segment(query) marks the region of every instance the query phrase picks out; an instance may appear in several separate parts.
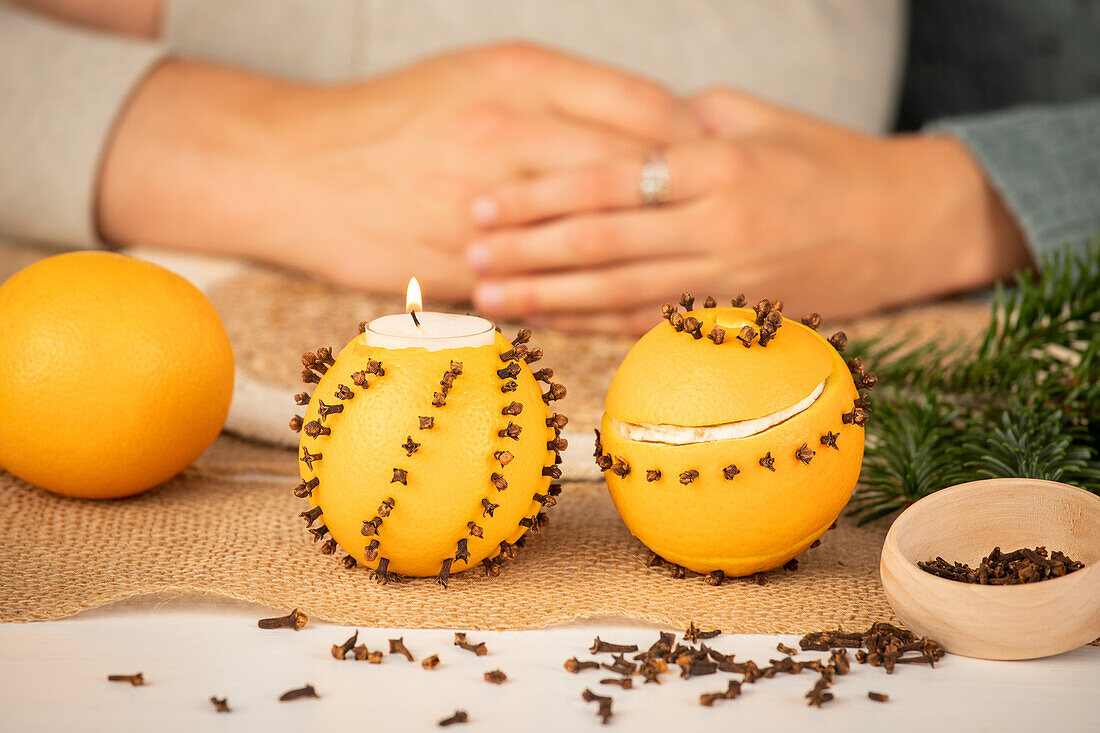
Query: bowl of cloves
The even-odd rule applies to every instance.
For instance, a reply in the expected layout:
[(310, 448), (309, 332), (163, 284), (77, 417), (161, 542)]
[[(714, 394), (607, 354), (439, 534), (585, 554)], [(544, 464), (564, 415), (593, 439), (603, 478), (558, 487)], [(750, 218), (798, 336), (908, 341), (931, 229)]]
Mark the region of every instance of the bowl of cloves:
[(880, 560), (881, 579), (887, 599), (898, 616), (914, 632), (937, 640), (948, 652), (985, 659), (1030, 659), (1067, 652), (1100, 637), (1100, 497), (1064, 483), (1035, 479), (1005, 478), (970, 482), (940, 490), (913, 504), (898, 517), (887, 534)]

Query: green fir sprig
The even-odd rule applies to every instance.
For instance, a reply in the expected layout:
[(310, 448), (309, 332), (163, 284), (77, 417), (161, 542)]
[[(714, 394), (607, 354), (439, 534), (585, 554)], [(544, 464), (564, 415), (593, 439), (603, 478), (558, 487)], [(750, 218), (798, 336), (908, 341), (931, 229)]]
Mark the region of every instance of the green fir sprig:
[(998, 287), (993, 295), (991, 321), (983, 337), (976, 345), (957, 341), (927, 343), (914, 347), (904, 337), (886, 336), (861, 346), (880, 378), (867, 435), (867, 450), (860, 482), (849, 509), (863, 523), (886, 516), (941, 488), (968, 480), (1017, 476), (1063, 481), (1100, 494), (1100, 238), (1075, 252), (1068, 247), (1044, 259), (1040, 274), (1017, 273), (1014, 288)]

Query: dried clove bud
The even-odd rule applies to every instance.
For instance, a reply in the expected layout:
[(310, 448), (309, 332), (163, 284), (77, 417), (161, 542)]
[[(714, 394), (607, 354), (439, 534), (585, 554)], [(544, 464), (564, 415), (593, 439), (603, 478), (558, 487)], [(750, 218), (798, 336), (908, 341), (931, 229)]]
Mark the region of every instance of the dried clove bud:
[(662, 305), (661, 310), (662, 317), (667, 320), (670, 319), (673, 313), (677, 312), (677, 308), (670, 303), (667, 302)]
[(313, 461), (319, 460), (323, 457), (321, 453), (311, 454), (307, 447), (302, 447), (302, 456), (298, 459), (302, 462), (306, 463), (309, 469), (313, 470)]
[(889, 702), (889, 697), (887, 694), (873, 691), (868, 691), (867, 695), (869, 699), (878, 702)]
[(725, 329), (715, 325), (707, 336), (714, 344), (718, 345), (723, 343), (726, 335)]
[(542, 472), (541, 472), (543, 476), (548, 476), (555, 480), (560, 479), (562, 475), (561, 470), (557, 465), (543, 467)]
[(502, 409), (501, 414), (509, 416), (517, 416), (521, 414), (523, 407), (519, 402), (512, 401), (509, 405)]
[(302, 406), (308, 405), (310, 400), (310, 394), (305, 392), (301, 392), (294, 396), (294, 400), (297, 405)]
[(370, 520), (365, 520), (361, 529), (361, 534), (365, 536), (372, 536), (378, 533), (378, 531), (383, 522), (383, 520), (379, 517), (375, 517)]
[(566, 396), (567, 392), (566, 388), (564, 385), (557, 383), (551, 383), (546, 393), (545, 392), (542, 396), (543, 401), (548, 404), (553, 401), (561, 400)]
[(341, 400), (350, 400), (354, 398), (355, 394), (350, 388), (343, 384), (340, 384), (334, 393), (334, 397)]
[(507, 437), (517, 441), (522, 430), (521, 426), (515, 425), (513, 422), (509, 421), (508, 426), (505, 428), (498, 431), (498, 437)]
[(761, 346), (765, 347), (776, 334), (776, 329), (770, 322), (766, 322), (761, 328), (760, 335), (758, 341)]
[(365, 644), (356, 646), (352, 649), (352, 653), (355, 660), (362, 661), (368, 661), (368, 663), (377, 664), (381, 664), (383, 655), (381, 651), (370, 652)]
[(358, 563), (354, 557), (350, 555), (347, 555), (341, 558), (341, 562), (346, 569), (350, 570), (356, 567)]
[(289, 422), (289, 426), (292, 431), (296, 432), (300, 432), (303, 427), (303, 418), (298, 415), (294, 415)]
[(311, 684), (307, 684), (300, 688), (293, 689), (284, 693), (279, 697), (279, 701), (291, 701), (299, 699), (310, 698), (319, 699), (320, 696), (317, 694), (315, 689)]
[(449, 370), (452, 375), (458, 376), (463, 373), (463, 363), (461, 362), (452, 360), (450, 361)]
[(827, 431), (827, 433), (819, 438), (822, 445), (839, 450), (836, 442), (839, 435), (839, 433), (832, 433), (831, 431)]
[(675, 331), (680, 332), (684, 329), (684, 316), (678, 312), (674, 312), (669, 319), (669, 323)]
[(309, 368), (303, 369), (300, 375), (303, 382), (306, 383), (319, 383), (321, 377)]
[(775, 471), (774, 465), (775, 459), (771, 456), (770, 451), (766, 455), (759, 460), (759, 464), (764, 467), (772, 471)]
[(456, 562), (460, 561), (465, 562), (469, 562), (470, 555), (467, 548), (468, 540), (465, 537), (456, 543), (456, 552), (454, 558)]
[(507, 681), (507, 675), (502, 671), (498, 669), (490, 671), (484, 673), (484, 680), (490, 683), (499, 685)]
[(620, 456), (616, 456), (610, 470), (616, 475), (624, 479), (631, 471), (630, 465)]
[(776, 647), (777, 651), (778, 651), (789, 656), (794, 655), (799, 653), (799, 650), (793, 648), (786, 645), (782, 643), (778, 643)]
[(783, 564), (783, 570), (791, 572), (797, 571), (799, 564), (798, 560), (796, 558), (792, 558)]
[(627, 690), (632, 689), (633, 685), (631, 678), (628, 677), (624, 678), (606, 678), (600, 680), (600, 684), (607, 685), (611, 685), (619, 687), (622, 689)]
[(499, 544), (501, 557), (509, 559), (514, 559), (518, 553), (516, 546), (506, 541), (501, 541)]
[(507, 489), (508, 483), (503, 475), (499, 473), (492, 473), (490, 477), (491, 482), (498, 491), (503, 491)]
[(367, 379), (367, 375), (365, 371), (358, 371), (351, 374), (351, 379), (356, 386), (366, 389), (370, 386)]
[(433, 670), (437, 668), (440, 662), (438, 654), (434, 654), (422, 660), (421, 667), (427, 670)]
[(713, 308), (717, 307), (717, 301), (713, 297), (708, 295), (705, 300), (703, 307), (706, 308)]
[(319, 484), (319, 478), (314, 477), (307, 481), (303, 480), (294, 488), (294, 495), (299, 498), (305, 498), (311, 496), (313, 491)]
[(603, 454), (603, 455), (596, 455), (596, 463), (601, 471), (606, 471), (612, 468), (613, 463), (610, 455)]
[(326, 405), (323, 401), (319, 400), (319, 407), (318, 412), (319, 416), (322, 421), (331, 414), (336, 414), (341, 413), (344, 409), (344, 405), (340, 404), (334, 405)]
[(646, 470), (646, 480), (649, 482), (653, 482), (658, 480), (662, 477), (662, 472), (658, 469)]
[(604, 696), (597, 695), (593, 693), (589, 689), (585, 689), (582, 694), (582, 699), (586, 702), (596, 702), (598, 705), (597, 715), (601, 720), (604, 725), (608, 724), (612, 716), (612, 698)]
[(724, 571), (720, 570), (715, 570), (708, 574), (704, 581), (707, 584), (711, 586), (721, 586), (725, 579)]
[(721, 635), (721, 629), (716, 629), (705, 631), (698, 629), (692, 620), (684, 633), (684, 639), (689, 642), (694, 643), (700, 640), (704, 640), (714, 638)]
[(215, 696), (211, 696), (210, 701), (214, 706), (216, 713), (227, 713), (231, 712), (227, 702), (227, 698), (218, 698)]
[(560, 437), (546, 442), (547, 450), (559, 452), (566, 450), (568, 446), (568, 441), (565, 439)]
[(527, 328), (522, 328), (518, 330), (516, 337), (512, 341), (513, 346), (523, 343), (528, 343), (532, 335), (532, 331)]
[(496, 371), (497, 376), (501, 379), (507, 379), (516, 377), (520, 373), (521, 368), (518, 362), (510, 362), (507, 366), (497, 370)]
[(842, 414), (842, 422), (845, 424), (853, 424), (860, 427), (865, 426), (868, 419), (868, 414), (862, 409), (858, 408), (854, 408), (851, 412)]
[(474, 522), (471, 521), (467, 523), (467, 525), (470, 535), (479, 538), (483, 538), (483, 529)]
[(388, 517), (395, 505), (395, 499), (391, 497), (384, 499), (377, 512), (380, 517)]
[(482, 565), (484, 566), (487, 576), (492, 577), (498, 577), (500, 570), (500, 563), (496, 560), (492, 558), (484, 558), (482, 561)]
[(336, 541), (334, 539), (330, 539), (323, 543), (320, 549), (323, 555), (334, 555), (338, 546)]
[(413, 656), (405, 646), (403, 642), (403, 636), (396, 639), (388, 640), (390, 654), (401, 654), (410, 662), (414, 661)]
[(483, 498), (481, 503), (483, 508), (483, 517), (487, 516), (492, 517), (494, 512), (499, 506), (499, 504), (495, 504), (491, 502), (486, 498)]
[(816, 454), (815, 450), (810, 449), (806, 443), (804, 443), (795, 451), (795, 457), (804, 464), (808, 466), (812, 459)]
[(371, 542), (364, 548), (364, 556), (367, 562), (372, 562), (376, 559), (378, 554), (379, 543), (377, 539), (369, 541)]
[(306, 522), (306, 526), (310, 527), (315, 520), (322, 514), (321, 508), (319, 507), (314, 507), (306, 511), (300, 513), (299, 516), (304, 518)]
[(399, 482), (407, 486), (407, 480), (408, 474), (407, 470), (397, 468), (393, 468), (393, 476), (390, 483)]
[(385, 371), (382, 367), (381, 362), (370, 359), (368, 359), (367, 364), (363, 371), (369, 374), (373, 374), (377, 376), (385, 376)]
[(446, 395), (441, 392), (434, 392), (431, 404), (435, 407), (442, 407), (446, 405)]
[(467, 641), (467, 633), (455, 632), (454, 645), (464, 650), (472, 652), (477, 656), (483, 656), (487, 654), (487, 648), (484, 642), (473, 644)]
[(737, 337), (743, 344), (747, 348), (751, 346), (753, 340), (756, 336), (756, 331), (750, 326), (746, 325), (741, 328)]
[(405, 443), (401, 447), (406, 450), (408, 456), (412, 456), (417, 450), (421, 444), (417, 443), (412, 440), (411, 435), (408, 435)]
[(688, 317), (684, 319), (683, 328), (684, 331), (692, 335), (696, 340), (701, 339), (703, 335), (701, 329), (701, 322), (697, 319), (693, 317)]
[(821, 324), (821, 316), (815, 312), (801, 319), (802, 324), (817, 331)]
[(550, 368), (546, 367), (533, 372), (533, 376), (536, 380), (549, 384), (554, 375), (554, 370)]
[(557, 501), (554, 497), (548, 494), (546, 495), (535, 493), (532, 498), (541, 504), (545, 507), (551, 507), (556, 505)]
[(440, 571), (437, 577), (437, 583), (446, 589), (447, 585), (451, 566), (453, 562), (453, 558), (445, 558), (442, 562)]
[(626, 653), (639, 651), (637, 644), (615, 644), (603, 641), (597, 636), (588, 651), (593, 654), (600, 653)]
[(745, 293), (741, 293), (731, 300), (731, 306), (738, 308), (743, 308), (747, 306), (747, 299)]
[(694, 301), (694, 297), (688, 291), (684, 291), (680, 297), (679, 302), (680, 305), (685, 308), (685, 310), (689, 311), (693, 310)]
[(430, 429), (434, 427), (434, 417), (426, 416), (418, 416), (419, 424), (419, 429), (422, 430)]
[(331, 652), (333, 658), (343, 661), (356, 644), (358, 636), (358, 630), (342, 644), (331, 646)]
[(861, 374), (856, 381), (856, 385), (857, 389), (873, 389), (878, 383), (878, 376), (873, 372), (866, 372)]
[(756, 314), (756, 325), (761, 326), (765, 323), (765, 319), (772, 309), (772, 305), (770, 301), (766, 299), (761, 299), (753, 308)]
[(569, 672), (575, 674), (579, 673), (581, 671), (592, 669), (598, 669), (601, 663), (594, 661), (581, 662), (574, 657), (565, 661), (564, 668)]
[(665, 560), (655, 552), (651, 552), (647, 559), (646, 563), (646, 567), (655, 567), (663, 565), (665, 562)]
[(737, 468), (735, 464), (731, 464), (723, 469), (723, 474), (726, 480), (731, 480), (740, 473), (739, 469)]
[(107, 676), (108, 681), (117, 682), (125, 682), (130, 684), (133, 686), (140, 686), (144, 685), (144, 679), (142, 671), (135, 674), (111, 674)]
[(568, 423), (568, 417), (564, 415), (555, 413), (549, 418), (547, 418), (546, 423), (547, 427), (551, 427), (561, 431)]
[(829, 337), (828, 341), (838, 352), (842, 352), (846, 349), (847, 343), (847, 335), (842, 331), (838, 331)]
[(528, 364), (534, 363), (542, 359), (544, 354), (542, 347), (535, 347), (530, 349), (524, 360)]
[(322, 525), (316, 528), (310, 529), (308, 531), (313, 537), (313, 542), (315, 543), (323, 539), (326, 534), (328, 534), (328, 529), (326, 525)]
[(494, 451), (493, 455), (495, 460), (499, 461), (502, 467), (506, 466), (514, 459), (514, 455), (510, 451), (504, 450), (500, 450), (498, 451)]
[(448, 392), (453, 387), (455, 376), (453, 373), (448, 371), (444, 373), (443, 377), (439, 383), (443, 389), (444, 392)]
[(437, 723), (440, 727), (444, 727), (459, 723), (468, 723), (468, 714), (462, 710), (456, 710), (452, 716), (441, 720)]
[(681, 484), (686, 485), (690, 484), (699, 476), (699, 472), (696, 470), (686, 470), (680, 474), (679, 479)]
[(305, 433), (310, 437), (316, 438), (320, 435), (327, 435), (331, 433), (331, 429), (322, 425), (319, 421), (315, 420), (305, 424), (304, 429)]
[(522, 360), (528, 355), (529, 351), (527, 346), (521, 343), (514, 346), (510, 349), (500, 354), (499, 357), (502, 362), (506, 362), (516, 360)]

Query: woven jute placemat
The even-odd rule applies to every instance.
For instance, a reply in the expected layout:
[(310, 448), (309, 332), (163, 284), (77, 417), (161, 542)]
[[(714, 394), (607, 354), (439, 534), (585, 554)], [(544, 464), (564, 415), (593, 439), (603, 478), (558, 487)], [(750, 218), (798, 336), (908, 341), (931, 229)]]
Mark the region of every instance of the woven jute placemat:
[(773, 571), (764, 585), (733, 579), (718, 587), (707, 586), (699, 576), (673, 580), (666, 569), (645, 567), (648, 551), (626, 531), (601, 483), (567, 483), (550, 522), (494, 579), (478, 568), (452, 577), (446, 590), (430, 579), (408, 579), (381, 587), (371, 581), (365, 568), (345, 569), (334, 557), (321, 555), (297, 515), (303, 504), (291, 495), (292, 477), (259, 481), (232, 477), (229, 473), (267, 464), (293, 469), (292, 453), (222, 437), (193, 468), (166, 484), (137, 497), (107, 502), (60, 498), (0, 472), (0, 497), (6, 508), (0, 516), (0, 622), (50, 620), (131, 596), (154, 593), (219, 595), (279, 607), (297, 607), (317, 619), (357, 625), (508, 630), (543, 627), (580, 618), (611, 616), (628, 617), (683, 629), (691, 619), (737, 633), (799, 633), (839, 625), (858, 627), (877, 620), (895, 620), (878, 581), (878, 558), (886, 527), (857, 528), (845, 520), (824, 536), (821, 546), (802, 554), (797, 572)]

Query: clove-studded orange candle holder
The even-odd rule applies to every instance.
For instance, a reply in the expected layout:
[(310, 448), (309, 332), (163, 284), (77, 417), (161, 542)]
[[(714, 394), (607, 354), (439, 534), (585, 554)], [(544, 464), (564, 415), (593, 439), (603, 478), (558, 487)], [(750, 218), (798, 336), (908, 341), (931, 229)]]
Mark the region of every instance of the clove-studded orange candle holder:
[(698, 311), (689, 293), (680, 298), (686, 314), (670, 303), (663, 306), (664, 319), (636, 343), (616, 373), (608, 392), (601, 428), (596, 437), (596, 457), (617, 508), (630, 531), (665, 561), (716, 577), (748, 575), (781, 566), (812, 545), (830, 527), (851, 496), (861, 468), (865, 425), (870, 407), (866, 393), (878, 380), (858, 359), (843, 360), (846, 337), (841, 331), (826, 339), (816, 332), (821, 318), (815, 313), (795, 323), (782, 317), (782, 303), (763, 300), (750, 309), (741, 295), (723, 309), (710, 297)]
[[(560, 434), (568, 419), (551, 411), (549, 404), (565, 396), (565, 387), (552, 381), (552, 369), (533, 371), (529, 365), (542, 357), (541, 349), (528, 346), (531, 332), (524, 329), (510, 342), (483, 318), (419, 311), (419, 287), (411, 282), (409, 313), (382, 317), (360, 325), (361, 332), (335, 358), (327, 347), (303, 355), (303, 381), (317, 384), (312, 394), (301, 393), (295, 400), (307, 410), (291, 419), (291, 428), (300, 431), (300, 481), (294, 493), (311, 504), (301, 515), (323, 553), (331, 555), (342, 547), (344, 566), (366, 565), (376, 581), (384, 583), (402, 576), (435, 577), (446, 587), (449, 575), (479, 564), (495, 576), (504, 560), (514, 557), (528, 531), (537, 532), (549, 522), (544, 510), (557, 502), (560, 454), (567, 444)], [(545, 393), (538, 382), (549, 383)]]

